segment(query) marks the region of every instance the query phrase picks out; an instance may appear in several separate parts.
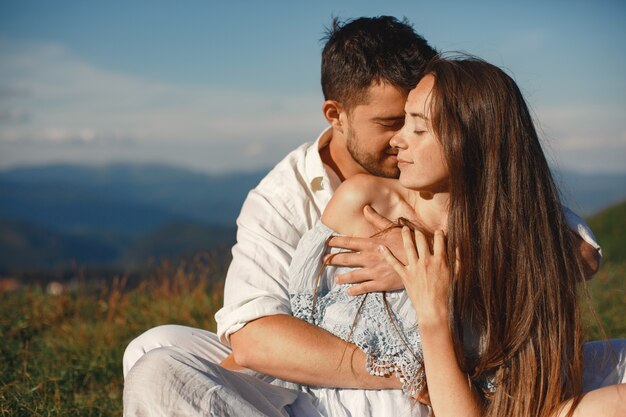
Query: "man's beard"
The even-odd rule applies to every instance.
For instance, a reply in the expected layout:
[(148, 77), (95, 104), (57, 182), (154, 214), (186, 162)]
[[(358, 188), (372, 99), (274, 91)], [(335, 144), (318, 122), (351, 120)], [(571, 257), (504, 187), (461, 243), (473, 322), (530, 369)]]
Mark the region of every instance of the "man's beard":
[(390, 178), (398, 178), (400, 173), (396, 163), (391, 166), (386, 166), (384, 161), (392, 155), (385, 153), (375, 155), (369, 154), (358, 147), (359, 141), (355, 136), (353, 132), (348, 132), (346, 143), (348, 151), (353, 159), (369, 173), (375, 176)]

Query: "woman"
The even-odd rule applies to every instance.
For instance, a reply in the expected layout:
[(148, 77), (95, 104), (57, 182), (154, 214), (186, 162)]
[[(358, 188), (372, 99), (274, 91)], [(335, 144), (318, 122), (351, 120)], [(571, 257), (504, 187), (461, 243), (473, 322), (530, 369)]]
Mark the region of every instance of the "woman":
[[(435, 415), (537, 416), (623, 412), (624, 385), (601, 388), (582, 397), (582, 338), (576, 287), (584, 276), (544, 155), (526, 105), (514, 81), (495, 66), (471, 58), (456, 60), (437, 59), (430, 64), (425, 76), (407, 98), (405, 127), (390, 143), (399, 149), (400, 182), (366, 176), (348, 180), (340, 188), (324, 213), (323, 223), (337, 233), (367, 237), (374, 232), (361, 214), (363, 206), (369, 204), (386, 218), (407, 218), (433, 237), (431, 246), (424, 232), (402, 227), (408, 261), (406, 267), (385, 249), (386, 257), (403, 279), (416, 316), (420, 336), (410, 337), (417, 330), (409, 324), (398, 329), (397, 336), (418, 364), (408, 392), (422, 388), (424, 374)], [(311, 303), (301, 284), (294, 285), (294, 312), (350, 340), (355, 334), (346, 334), (346, 317), (334, 323), (337, 312), (328, 311), (336, 305), (354, 307), (354, 302), (341, 297), (342, 290), (322, 282), (322, 292), (316, 290)], [(407, 318), (405, 305), (400, 299), (384, 312), (391, 318)], [(374, 322), (366, 307), (357, 307), (356, 314), (365, 314), (365, 329)], [(367, 350), (369, 342), (386, 340), (384, 335), (354, 342)], [(328, 234), (322, 225), (304, 248)], [(351, 316), (354, 332), (368, 333), (359, 327), (359, 317)], [(306, 269), (307, 261), (294, 267), (294, 274)], [(393, 363), (381, 373), (399, 369)], [(413, 375), (401, 375), (405, 381)]]

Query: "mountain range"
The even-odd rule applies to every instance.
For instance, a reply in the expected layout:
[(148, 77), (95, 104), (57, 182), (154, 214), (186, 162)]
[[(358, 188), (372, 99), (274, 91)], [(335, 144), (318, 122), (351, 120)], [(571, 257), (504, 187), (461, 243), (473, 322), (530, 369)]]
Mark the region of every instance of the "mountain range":
[(265, 175), (265, 171), (217, 175), (202, 174), (162, 165), (133, 165), (118, 164), (100, 167), (57, 165), (12, 169), (0, 173), (0, 274), (51, 269), (62, 269), (74, 264), (112, 267), (122, 269), (141, 266), (149, 258), (167, 257), (174, 258), (192, 254), (200, 250), (232, 245), (235, 240), (235, 221), (247, 192)]
[[(0, 172), (0, 274), (67, 268), (71, 265), (107, 266), (124, 270), (141, 267), (148, 259), (175, 258), (192, 254), (200, 250), (229, 247), (235, 242), (235, 221), (247, 192), (259, 182), (268, 170), (212, 175), (157, 164), (141, 165), (116, 164), (99, 167), (68, 165), (54, 165), (16, 168)], [(560, 170), (555, 175), (566, 205), (581, 214), (588, 215), (626, 198), (626, 174), (586, 174)]]

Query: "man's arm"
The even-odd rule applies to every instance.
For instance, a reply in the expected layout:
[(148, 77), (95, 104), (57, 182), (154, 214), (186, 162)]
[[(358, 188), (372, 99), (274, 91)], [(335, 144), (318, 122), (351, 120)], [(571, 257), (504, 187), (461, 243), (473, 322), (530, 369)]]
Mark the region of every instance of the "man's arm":
[(578, 238), (578, 247), (586, 278), (590, 280), (598, 270), (601, 263), (602, 255), (601, 250), (590, 227), (583, 219), (568, 208), (563, 206), (564, 213), (567, 224), (570, 229)]
[(600, 266), (600, 262), (602, 257), (600, 251), (593, 246), (578, 235), (575, 235), (577, 239), (578, 244), (577, 246), (580, 254), (585, 275), (586, 279), (591, 279), (597, 272)]
[(235, 361), (238, 365), (289, 381), (309, 385), (342, 388), (380, 389), (401, 388), (401, 383), (397, 378), (372, 376), (366, 370), (366, 354), (353, 344), (346, 342), (323, 329), (288, 315), (275, 315), (261, 318), (249, 323), (230, 337)]
[[(401, 245), (401, 238), (399, 229), (374, 238), (366, 238), (339, 236), (329, 240), (329, 246), (350, 251), (332, 256), (332, 265), (360, 268), (337, 276), (336, 281), (341, 284), (357, 284), (350, 288), (349, 293), (356, 296), (364, 293), (402, 289), (403, 285), (399, 277), (384, 261), (377, 249), (381, 244), (389, 248), (397, 258), (404, 262)], [(584, 220), (572, 212), (568, 208), (564, 207), (566, 218), (571, 231), (578, 239), (578, 248), (586, 278), (591, 279), (598, 270), (602, 259), (600, 248), (596, 241), (591, 230)], [(390, 225), (391, 221), (377, 213), (367, 205), (364, 209), (364, 217), (377, 230), (382, 230)]]
[[(220, 339), (233, 347), (234, 361), (229, 360), (224, 365), (232, 369), (235, 364), (287, 380), (309, 385), (318, 385), (355, 388), (379, 388), (401, 387), (396, 378), (373, 377), (366, 372), (365, 354), (354, 346), (323, 330), (291, 316), (288, 270), (294, 251), (307, 225), (295, 225), (282, 214), (286, 209), (277, 206), (279, 199), (253, 192), (247, 198), (238, 221), (237, 244), (233, 250), (233, 259), (226, 278), (224, 306), (216, 315)], [(305, 213), (296, 212), (294, 216), (305, 218)]]

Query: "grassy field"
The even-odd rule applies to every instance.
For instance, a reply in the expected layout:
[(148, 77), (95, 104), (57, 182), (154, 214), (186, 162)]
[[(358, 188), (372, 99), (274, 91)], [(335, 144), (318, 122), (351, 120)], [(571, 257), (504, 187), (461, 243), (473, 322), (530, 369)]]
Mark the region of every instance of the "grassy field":
[(110, 285), (97, 288), (83, 284), (75, 292), (52, 295), (35, 286), (0, 295), (0, 406), (0, 416), (120, 416), (122, 412), (122, 396), (123, 382), (121, 365), (124, 348), (131, 339), (150, 327), (165, 323), (177, 323), (211, 329), (215, 328), (213, 316), (222, 303), (224, 262), (204, 257), (174, 266), (165, 263), (141, 285), (133, 289), (126, 289), (124, 279), (117, 279)]
[[(138, 287), (128, 289), (123, 277), (106, 286), (96, 286), (80, 281), (75, 291), (52, 295), (36, 286), (0, 293), (0, 416), (119, 416), (122, 412), (122, 393), (123, 383), (121, 367), (123, 351), (129, 341), (144, 330), (162, 323), (177, 323), (214, 330), (213, 314), (222, 304), (222, 282), (226, 262), (213, 255), (199, 257), (177, 265), (163, 264)], [(589, 219), (605, 251), (605, 261), (599, 273), (589, 284), (592, 303), (608, 336), (626, 338), (626, 255), (621, 241), (626, 234), (626, 202)], [(599, 339), (600, 332), (588, 312), (585, 319), (590, 324), (586, 334), (589, 339)]]
[[(626, 246), (623, 241), (626, 236), (626, 200), (611, 207), (588, 219), (589, 224), (596, 235), (597, 240), (601, 244), (604, 258), (599, 273), (588, 284), (592, 304), (609, 338), (626, 338)], [(585, 316), (588, 324), (587, 334), (589, 339), (596, 339), (601, 338), (601, 333), (587, 310)]]

